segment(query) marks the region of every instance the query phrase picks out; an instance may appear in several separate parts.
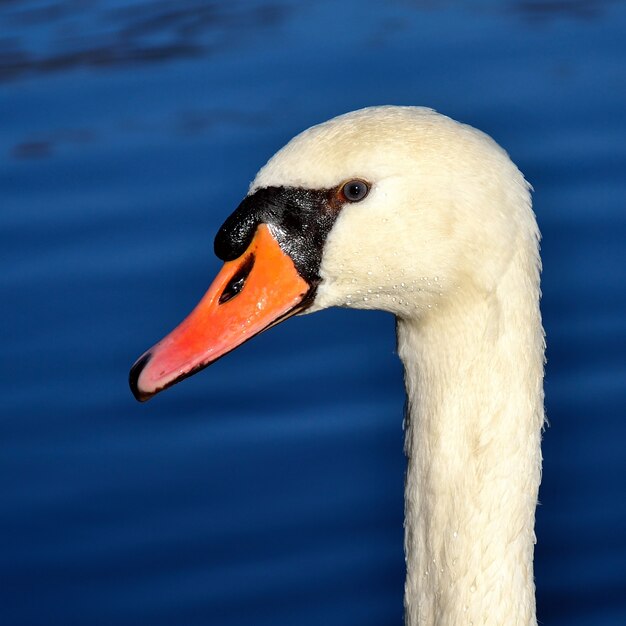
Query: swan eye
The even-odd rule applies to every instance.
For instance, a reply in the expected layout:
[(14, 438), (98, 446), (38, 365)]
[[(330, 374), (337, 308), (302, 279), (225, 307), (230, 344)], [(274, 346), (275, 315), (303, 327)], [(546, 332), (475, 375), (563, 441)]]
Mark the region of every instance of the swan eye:
[(369, 185), (365, 182), (361, 180), (353, 180), (344, 184), (341, 191), (346, 200), (350, 202), (358, 202), (364, 199), (368, 195), (369, 189)]

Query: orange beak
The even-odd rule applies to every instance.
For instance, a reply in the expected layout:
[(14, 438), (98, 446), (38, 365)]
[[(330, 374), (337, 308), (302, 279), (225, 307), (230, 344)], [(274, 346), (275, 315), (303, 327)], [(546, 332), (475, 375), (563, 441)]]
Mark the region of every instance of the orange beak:
[(237, 259), (226, 262), (203, 298), (187, 318), (167, 336), (140, 357), (132, 367), (129, 379), (131, 390), (137, 400), (144, 401), (166, 388), (204, 368), (252, 337), (305, 308), (311, 287), (298, 273), (291, 258), (283, 252), (267, 225), (261, 223), (246, 251)]

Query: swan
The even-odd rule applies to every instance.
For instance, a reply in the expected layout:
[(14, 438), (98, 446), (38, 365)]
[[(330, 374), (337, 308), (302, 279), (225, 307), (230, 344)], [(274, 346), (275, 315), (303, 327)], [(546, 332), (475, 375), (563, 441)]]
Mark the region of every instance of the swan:
[(544, 421), (543, 396), (544, 336), (539, 307), (540, 283), (539, 233), (531, 206), (530, 187), (504, 150), (485, 134), (426, 108), (383, 106), (354, 111), (303, 131), (277, 152), (257, 174), (246, 197), (217, 233), (214, 252), (225, 262), (210, 289), (185, 321), (135, 362), (129, 377), (135, 398), (142, 401), (211, 363), (256, 334), (297, 313), (311, 312), (333, 306), (384, 310), (396, 315), (398, 353), (404, 367), (408, 403), (405, 419), (405, 451), (408, 458), (405, 491), (405, 618), (407, 625), (536, 625), (533, 570), (534, 518), (541, 472), (540, 438)]

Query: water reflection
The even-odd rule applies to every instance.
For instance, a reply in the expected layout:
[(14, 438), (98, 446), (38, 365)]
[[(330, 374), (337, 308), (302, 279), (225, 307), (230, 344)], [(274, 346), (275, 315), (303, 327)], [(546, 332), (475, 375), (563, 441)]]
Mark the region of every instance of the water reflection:
[(513, 12), (518, 13), (532, 22), (543, 22), (553, 19), (565, 17), (585, 20), (598, 18), (603, 14), (610, 4), (614, 4), (615, 0), (518, 0), (512, 3), (511, 8)]
[(382, 102), (428, 105), (488, 131), (509, 150), (535, 187), (534, 202), (543, 234), (543, 312), (548, 335), (547, 413), (552, 425), (544, 437), (544, 475), (538, 512), (536, 566), (540, 620), (554, 626), (617, 626), (625, 623), (624, 581), (626, 502), (623, 491), (626, 389), (626, 282), (624, 25), (626, 4), (615, 2), (399, 0), (390, 3), (257, 1), (0, 0), (0, 248), (2, 255), (0, 323), (0, 473), (5, 479), (0, 500), (0, 623), (12, 626), (172, 626), (382, 625), (401, 623), (404, 564), (402, 552), (402, 372), (394, 350), (393, 319), (383, 315), (335, 310), (289, 321), (147, 406), (137, 406), (126, 387), (128, 367), (137, 354), (183, 318), (219, 268), (211, 249), (214, 232), (239, 202), (257, 168), (295, 132), (344, 111)]
[(419, 10), (430, 11), (435, 11), (453, 7), (470, 13), (487, 14), (491, 13), (520, 15), (529, 23), (536, 23), (565, 18), (572, 18), (586, 20), (601, 17), (616, 0), (506, 0), (502, 2), (483, 1), (469, 2), (462, 0), (397, 0), (404, 6), (409, 6)]
[[(223, 131), (234, 128), (256, 128), (270, 123), (271, 117), (266, 113), (233, 109), (203, 109), (199, 108), (170, 112), (164, 117), (149, 120), (141, 117), (128, 117), (116, 124), (114, 132), (124, 133), (127, 137), (147, 135), (167, 137), (173, 135), (196, 140), (204, 134), (219, 129)], [(53, 156), (66, 150), (78, 149), (101, 139), (102, 132), (98, 133), (94, 129), (80, 128), (68, 128), (55, 131), (48, 131), (25, 137), (15, 142), (7, 152), (10, 157), (18, 160), (39, 159)]]
[(66, 146), (75, 146), (90, 143), (96, 140), (96, 136), (93, 131), (86, 129), (66, 129), (51, 133), (47, 133), (42, 137), (26, 139), (15, 144), (11, 149), (10, 154), (13, 158), (20, 159), (25, 159), (40, 158), (50, 156), (57, 150)]
[(0, 81), (41, 73), (57, 72), (75, 68), (96, 68), (125, 66), (205, 56), (230, 48), (244, 41), (253, 33), (274, 27), (284, 19), (287, 11), (283, 5), (268, 3), (264, 5), (239, 1), (230, 2), (182, 0), (175, 3), (161, 0), (139, 3), (70, 0), (54, 3), (42, 3), (35, 0), (19, 0), (0, 4), (0, 23), (7, 26), (0, 42)]

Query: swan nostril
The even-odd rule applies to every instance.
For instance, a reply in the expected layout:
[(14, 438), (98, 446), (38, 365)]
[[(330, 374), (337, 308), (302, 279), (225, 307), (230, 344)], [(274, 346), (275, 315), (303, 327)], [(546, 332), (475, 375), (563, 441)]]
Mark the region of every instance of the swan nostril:
[(224, 304), (239, 294), (242, 290), (255, 262), (255, 254), (250, 254), (246, 259), (227, 284), (219, 298), (218, 304)]

